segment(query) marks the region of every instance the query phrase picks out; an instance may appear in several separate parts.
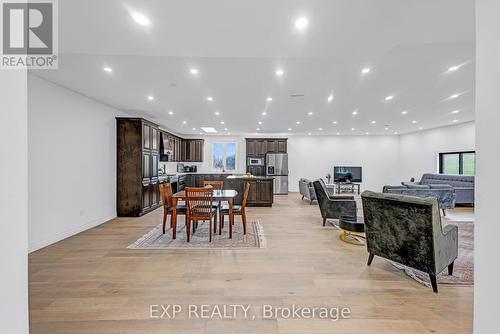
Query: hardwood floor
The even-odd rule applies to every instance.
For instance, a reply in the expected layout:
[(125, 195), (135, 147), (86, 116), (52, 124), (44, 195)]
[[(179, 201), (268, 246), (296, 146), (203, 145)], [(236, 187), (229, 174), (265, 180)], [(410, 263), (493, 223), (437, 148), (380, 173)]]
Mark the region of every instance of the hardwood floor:
[[(277, 196), (273, 208), (249, 208), (249, 220), (258, 219), (263, 226), (267, 239), (267, 248), (235, 251), (165, 250), (131, 250), (126, 247), (162, 221), (161, 208), (141, 218), (119, 218), (30, 254), (30, 334), (121, 333), (191, 333), (406, 333), (472, 333), (473, 301), (473, 287), (440, 286), (440, 294), (434, 294), (431, 289), (418, 284), (384, 260), (376, 257), (371, 267), (366, 267), (367, 255), (366, 248), (347, 244), (339, 241), (339, 231), (331, 225), (323, 227), (318, 207), (300, 199), (298, 194)], [(186, 311), (175, 319), (150, 319), (150, 304), (182, 304), (185, 308), (189, 304), (250, 304), (258, 319), (218, 320), (188, 319)], [(265, 304), (288, 307), (294, 304), (305, 306), (350, 307), (352, 318), (335, 321), (321, 319), (261, 319), (259, 309)], [(462, 212), (470, 216), (471, 209), (461, 209), (450, 214), (458, 218)], [(242, 224), (238, 216), (235, 224)]]

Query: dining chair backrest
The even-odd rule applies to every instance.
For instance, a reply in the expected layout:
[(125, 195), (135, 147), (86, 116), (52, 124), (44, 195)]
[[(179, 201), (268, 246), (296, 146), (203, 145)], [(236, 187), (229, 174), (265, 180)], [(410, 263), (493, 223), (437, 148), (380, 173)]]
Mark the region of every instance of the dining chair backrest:
[(197, 220), (211, 220), (213, 216), (213, 210), (212, 206), (213, 198), (213, 188), (200, 188), (188, 187), (185, 188), (186, 200), (190, 219)]
[(160, 198), (161, 198), (164, 209), (167, 209), (172, 207), (172, 199), (173, 193), (171, 185), (171, 183), (167, 182), (159, 185), (160, 193)]
[(211, 180), (206, 180), (202, 182), (204, 183), (203, 184), (206, 188), (206, 186), (210, 186), (215, 189), (222, 190), (223, 188), (224, 183), (223, 181)]
[(250, 187), (250, 183), (248, 182), (246, 182), (244, 187), (244, 191), (242, 203), (242, 208), (244, 209), (246, 206), (247, 199), (249, 194)]

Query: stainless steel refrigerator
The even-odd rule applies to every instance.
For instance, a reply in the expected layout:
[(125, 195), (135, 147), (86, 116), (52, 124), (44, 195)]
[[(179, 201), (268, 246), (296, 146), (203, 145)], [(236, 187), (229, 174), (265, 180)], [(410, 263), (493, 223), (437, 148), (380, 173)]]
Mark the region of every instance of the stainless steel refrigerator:
[(266, 175), (274, 177), (274, 194), (288, 194), (288, 155), (285, 153), (267, 153), (266, 156)]

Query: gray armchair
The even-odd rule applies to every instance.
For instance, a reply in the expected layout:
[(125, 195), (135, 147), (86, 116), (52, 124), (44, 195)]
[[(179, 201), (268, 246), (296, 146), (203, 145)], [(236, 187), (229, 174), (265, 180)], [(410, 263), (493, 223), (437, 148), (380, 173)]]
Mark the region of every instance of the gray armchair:
[(320, 210), (323, 220), (323, 226), (325, 226), (327, 219), (339, 219), (343, 215), (355, 217), (357, 216), (356, 202), (353, 196), (333, 196), (329, 195), (328, 191), (322, 180), (318, 180), (313, 182), (314, 187)]
[(451, 224), (442, 229), (438, 203), (436, 198), (420, 198), (412, 196), (376, 193), (365, 190), (362, 197), (367, 244), (369, 254), (368, 265), (370, 265), (375, 255), (397, 262), (424, 272), (428, 273), (434, 292), (438, 292), (436, 276), (447, 267), (449, 276), (453, 274), (453, 264), (458, 255), (458, 227)]
[(312, 183), (310, 180), (303, 178), (302, 177), (299, 181), (299, 191), (302, 196), (302, 199), (307, 198), (310, 202), (310, 204), (313, 204), (313, 201), (317, 200), (316, 194)]

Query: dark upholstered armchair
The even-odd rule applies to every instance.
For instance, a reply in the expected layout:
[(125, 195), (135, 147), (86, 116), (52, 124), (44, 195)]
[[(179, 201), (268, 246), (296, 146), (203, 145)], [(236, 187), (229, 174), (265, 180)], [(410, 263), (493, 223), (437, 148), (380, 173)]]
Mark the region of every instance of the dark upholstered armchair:
[(355, 217), (357, 216), (356, 203), (353, 196), (333, 196), (329, 195), (328, 191), (322, 180), (318, 180), (313, 182), (314, 187), (320, 210), (323, 220), (323, 226), (325, 226), (327, 219), (339, 219), (341, 215), (346, 215)]
[(411, 196), (377, 193), (366, 191), (361, 194), (362, 198), (367, 244), (369, 254), (368, 265), (370, 265), (375, 255), (397, 262), (409, 267), (428, 273), (434, 292), (438, 292), (436, 276), (447, 267), (450, 276), (453, 272), (453, 264), (458, 255), (458, 227), (453, 225), (448, 225), (443, 229), (441, 223), (437, 198), (420, 198)]

